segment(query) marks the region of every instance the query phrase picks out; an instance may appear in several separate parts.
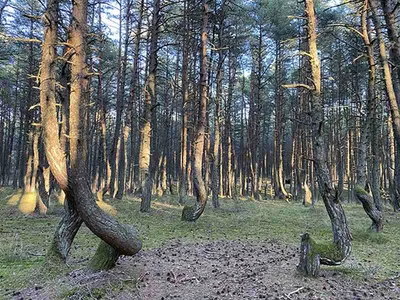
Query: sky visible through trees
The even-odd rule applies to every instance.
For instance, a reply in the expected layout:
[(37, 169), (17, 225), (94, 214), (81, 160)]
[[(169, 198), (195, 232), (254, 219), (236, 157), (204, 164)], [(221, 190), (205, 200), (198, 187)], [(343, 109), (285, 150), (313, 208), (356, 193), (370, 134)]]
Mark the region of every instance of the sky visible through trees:
[(306, 275), (319, 276), (322, 265), (337, 266), (345, 262), (352, 252), (351, 220), (346, 214), (346, 206), (359, 205), (370, 224), (367, 229), (375, 233), (386, 232), (388, 212), (400, 211), (400, 66), (399, 3), (395, 0), (313, 1), (247, 0), (101, 0), (1, 0), (0, 5), (0, 186), (15, 191), (11, 203), (24, 215), (49, 214), (56, 199), (65, 207), (45, 257), (60, 264), (66, 261), (76, 235), (84, 223), (101, 241), (88, 267), (93, 271), (112, 269), (121, 255), (134, 256), (144, 246), (135, 220), (119, 219), (113, 204), (133, 197), (140, 202), (140, 214), (152, 214), (154, 199), (172, 198), (179, 209), (182, 222), (198, 222), (205, 211), (224, 209), (225, 201), (247, 199), (258, 202), (279, 201), (302, 207), (324, 206), (331, 226), (330, 242), (316, 242), (304, 227), (300, 245), (298, 271)]

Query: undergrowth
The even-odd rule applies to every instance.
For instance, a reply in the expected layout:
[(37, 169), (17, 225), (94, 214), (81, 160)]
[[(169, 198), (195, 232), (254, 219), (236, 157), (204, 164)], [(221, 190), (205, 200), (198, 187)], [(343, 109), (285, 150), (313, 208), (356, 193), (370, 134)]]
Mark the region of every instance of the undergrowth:
[[(296, 202), (288, 203), (281, 201), (266, 201), (258, 202), (245, 199), (234, 200), (221, 198), (221, 208), (216, 210), (209, 205), (204, 213), (196, 223), (181, 222), (181, 214), (183, 206), (178, 205), (177, 196), (166, 196), (154, 199), (151, 212), (144, 214), (139, 212), (140, 200), (133, 197), (126, 197), (121, 201), (109, 201), (117, 211), (117, 217), (120, 222), (135, 225), (140, 233), (144, 250), (162, 246), (175, 238), (187, 242), (217, 240), (267, 240), (274, 239), (293, 246), (299, 246), (301, 233), (307, 232), (318, 242), (331, 241), (332, 237), (330, 221), (322, 204), (318, 204), (314, 207), (305, 207)], [(98, 239), (84, 225), (80, 230), (73, 245), (67, 265), (51, 270), (43, 267), (46, 251), (50, 244), (54, 232), (63, 210), (56, 200), (52, 201), (52, 207), (47, 216), (24, 216), (15, 207), (6, 203), (13, 194), (12, 190), (1, 188), (0, 196), (0, 295), (11, 295), (17, 290), (27, 286), (39, 286), (56, 276), (65, 274), (75, 269), (83, 268), (96, 250)], [(385, 214), (386, 223), (383, 233), (375, 233), (368, 230), (371, 222), (359, 204), (345, 204), (345, 209), (353, 239), (353, 251), (348, 263), (336, 268), (341, 272), (356, 278), (370, 277), (384, 279), (395, 275), (400, 269), (400, 240), (397, 235), (400, 230), (400, 215), (387, 210)], [(194, 201), (188, 198), (188, 202)]]

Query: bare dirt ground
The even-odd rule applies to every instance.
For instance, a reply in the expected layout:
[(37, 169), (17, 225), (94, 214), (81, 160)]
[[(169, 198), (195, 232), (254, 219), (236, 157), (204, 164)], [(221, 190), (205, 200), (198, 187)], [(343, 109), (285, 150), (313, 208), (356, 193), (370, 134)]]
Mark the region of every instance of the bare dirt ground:
[(354, 280), (332, 268), (322, 270), (321, 276), (316, 279), (303, 277), (298, 274), (295, 267), (298, 261), (297, 249), (273, 241), (259, 242), (246, 242), (240, 241), (217, 241), (201, 244), (188, 244), (175, 241), (161, 248), (140, 252), (135, 258), (123, 257), (113, 271), (88, 274), (82, 270), (78, 270), (49, 282), (42, 286), (38, 286), (14, 293), (13, 299), (147, 299), (152, 300), (183, 299), (187, 300), (208, 299), (355, 299), (400, 299), (400, 281), (398, 276), (379, 283), (371, 279)]

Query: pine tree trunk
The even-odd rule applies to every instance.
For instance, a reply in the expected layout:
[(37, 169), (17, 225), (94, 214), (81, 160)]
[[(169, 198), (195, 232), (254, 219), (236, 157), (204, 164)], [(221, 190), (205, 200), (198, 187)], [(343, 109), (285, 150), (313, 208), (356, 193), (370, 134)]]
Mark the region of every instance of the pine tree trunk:
[(192, 222), (196, 221), (200, 217), (204, 210), (207, 202), (207, 191), (202, 172), (203, 162), (203, 157), (205, 137), (205, 128), (207, 120), (207, 94), (208, 90), (207, 83), (207, 38), (208, 16), (208, 7), (207, 0), (203, 0), (203, 16), (202, 35), (201, 39), (202, 43), (201, 56), (201, 69), (200, 73), (201, 93), (199, 100), (199, 112), (198, 121), (196, 127), (193, 154), (193, 184), (196, 197), (196, 202), (195, 206), (185, 206), (182, 212), (182, 220)]
[[(371, 228), (378, 232), (383, 229), (383, 215), (375, 203), (379, 203), (379, 200), (373, 200), (377, 198), (377, 194), (373, 197), (366, 191), (367, 181), (367, 169), (366, 171), (367, 151), (369, 142), (372, 141), (371, 146), (376, 150), (376, 145), (375, 135), (377, 135), (374, 117), (376, 110), (375, 79), (376, 70), (375, 65), (373, 45), (370, 42), (367, 16), (368, 6), (366, 1), (361, 16), (361, 20), (363, 37), (368, 57), (369, 71), (369, 75), (367, 97), (366, 116), (361, 127), (360, 142), (358, 148), (357, 179), (357, 184), (354, 190), (354, 192), (357, 198), (363, 205), (365, 211), (372, 221), (373, 222)], [(373, 167), (372, 170), (372, 176), (376, 181), (376, 173), (380, 171)], [(372, 136), (368, 136), (370, 132)], [(375, 166), (375, 162), (373, 162), (373, 166)]]
[(333, 242), (326, 244), (317, 244), (310, 239), (308, 234), (304, 234), (302, 238), (300, 253), (300, 262), (297, 269), (302, 273), (308, 275), (317, 276), (319, 272), (319, 264), (335, 265), (339, 264), (348, 257), (351, 251), (351, 237), (343, 208), (340, 201), (337, 188), (333, 186), (330, 171), (328, 168), (326, 146), (324, 138), (324, 112), (321, 94), (321, 73), (317, 47), (316, 20), (313, 0), (305, 0), (305, 10), (307, 18), (309, 55), (311, 64), (311, 75), (313, 86), (307, 87), (311, 92), (311, 109), (310, 114), (312, 121), (313, 151), (313, 155), (319, 190), (331, 221), (333, 233)]
[(156, 76), (158, 60), (157, 59), (159, 15), (160, 11), (160, 0), (155, 0), (154, 4), (151, 31), (150, 53), (149, 74), (145, 95), (144, 120), (144, 124), (142, 128), (139, 161), (139, 168), (140, 184), (142, 192), (142, 198), (140, 210), (142, 212), (148, 212), (150, 209), (153, 181), (152, 166), (155, 162), (155, 157), (151, 158), (152, 130), (155, 129), (151, 127), (152, 123), (152, 110), (155, 108), (151, 106), (156, 102)]

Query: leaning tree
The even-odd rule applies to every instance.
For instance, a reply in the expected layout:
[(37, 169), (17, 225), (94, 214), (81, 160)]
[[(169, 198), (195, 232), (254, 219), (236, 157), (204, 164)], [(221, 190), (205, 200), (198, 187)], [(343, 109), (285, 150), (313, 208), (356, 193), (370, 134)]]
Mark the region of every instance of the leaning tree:
[(300, 251), (300, 262), (297, 267), (300, 272), (307, 275), (318, 276), (320, 268), (320, 264), (331, 265), (339, 265), (347, 258), (351, 251), (351, 235), (347, 223), (345, 213), (341, 204), (340, 197), (337, 187), (333, 185), (330, 171), (328, 165), (327, 149), (324, 134), (324, 110), (323, 101), (321, 95), (321, 74), (320, 61), (317, 48), (317, 25), (314, 4), (314, 0), (305, 0), (305, 12), (307, 23), (307, 32), (308, 52), (304, 54), (309, 58), (311, 69), (311, 84), (300, 84), (286, 85), (287, 88), (306, 88), (310, 93), (310, 115), (312, 126), (313, 158), (320, 193), (327, 211), (330, 218), (333, 232), (333, 242), (324, 244), (315, 242), (308, 233), (302, 235)]
[(196, 199), (196, 204), (193, 206), (185, 206), (182, 212), (182, 220), (187, 221), (194, 222), (200, 217), (204, 210), (207, 202), (207, 188), (202, 174), (203, 164), (203, 156), (205, 140), (205, 136), (207, 117), (207, 100), (208, 96), (207, 75), (207, 41), (208, 19), (208, 7), (207, 0), (203, 0), (203, 17), (201, 41), (201, 46), (200, 79), (201, 91), (199, 99), (199, 113), (195, 132), (195, 136), (193, 148), (193, 182)]
[(40, 79), (40, 102), (42, 117), (43, 136), (46, 155), (52, 172), (57, 182), (66, 195), (65, 208), (65, 214), (57, 228), (48, 257), (65, 260), (67, 256), (74, 238), (82, 222), (102, 240), (90, 264), (92, 270), (108, 269), (114, 266), (116, 261), (120, 255), (135, 255), (141, 248), (141, 242), (138, 238), (136, 230), (132, 227), (119, 224), (115, 219), (102, 211), (96, 203), (90, 188), (86, 167), (87, 155), (87, 137), (86, 118), (88, 103), (88, 82), (89, 74), (86, 62), (87, 16), (88, 0), (73, 0), (72, 21), (69, 31), (69, 47), (73, 54), (70, 61), (71, 67), (69, 117), (70, 157), (68, 166), (59, 138), (58, 129), (56, 94), (56, 48), (57, 44), (58, 0), (48, 0), (46, 13), (44, 18), (45, 26)]

